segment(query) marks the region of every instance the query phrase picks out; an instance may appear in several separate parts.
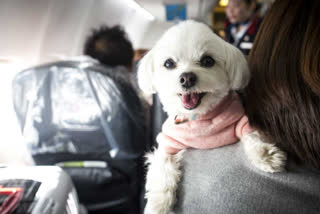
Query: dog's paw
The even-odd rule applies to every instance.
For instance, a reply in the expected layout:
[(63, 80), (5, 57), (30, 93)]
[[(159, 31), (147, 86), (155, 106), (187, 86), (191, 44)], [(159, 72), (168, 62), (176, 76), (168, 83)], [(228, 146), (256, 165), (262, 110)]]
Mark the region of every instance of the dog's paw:
[(148, 167), (146, 183), (146, 193), (145, 197), (147, 200), (147, 204), (146, 209), (147, 213), (158, 214), (168, 214), (174, 205), (176, 201), (176, 193), (178, 185), (180, 181), (181, 176), (180, 163), (182, 156), (183, 151), (173, 155), (168, 154), (163, 151), (158, 149), (153, 153), (147, 154), (147, 161)]
[(273, 173), (278, 172), (285, 171), (285, 166), (287, 158), (287, 157), (286, 153), (282, 151), (277, 147), (273, 144), (267, 143), (262, 141), (257, 131), (254, 132), (249, 134), (243, 137), (241, 140), (244, 144), (245, 151), (249, 159), (253, 164), (256, 167), (263, 171)]
[(145, 213), (156, 214), (169, 214), (172, 207), (175, 202), (174, 197), (173, 199), (174, 196), (171, 191), (164, 192), (158, 191), (148, 191), (145, 196), (147, 200), (147, 203)]

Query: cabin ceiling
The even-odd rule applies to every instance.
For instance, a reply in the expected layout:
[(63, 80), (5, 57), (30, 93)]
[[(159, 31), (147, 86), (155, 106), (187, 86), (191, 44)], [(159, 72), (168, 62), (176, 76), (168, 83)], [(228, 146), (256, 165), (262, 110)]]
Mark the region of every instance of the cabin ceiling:
[(165, 3), (177, 3), (185, 2), (187, 9), (187, 18), (206, 20), (206, 16), (211, 12), (212, 6), (218, 0), (111, 0), (29, 0), (25, 1), (17, 0), (0, 0), (0, 23), (6, 30), (1, 32), (0, 43), (0, 58), (15, 58), (24, 62), (30, 65), (51, 61), (66, 57), (81, 55), (85, 39), (93, 28), (96, 28), (102, 25), (122, 25), (128, 34), (133, 44), (134, 48), (151, 48), (164, 31), (174, 24), (173, 22), (167, 22), (165, 16)]

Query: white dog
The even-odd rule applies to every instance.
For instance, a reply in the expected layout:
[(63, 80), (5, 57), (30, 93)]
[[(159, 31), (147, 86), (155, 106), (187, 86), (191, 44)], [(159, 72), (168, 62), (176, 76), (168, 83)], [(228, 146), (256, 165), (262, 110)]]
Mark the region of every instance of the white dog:
[[(214, 34), (210, 28), (203, 24), (192, 21), (185, 21), (169, 29), (156, 44), (153, 49), (148, 52), (141, 61), (138, 72), (138, 79), (139, 85), (143, 92), (148, 95), (158, 92), (161, 101), (170, 118), (177, 115), (192, 118), (196, 115), (204, 115), (212, 109), (227, 96), (230, 92), (243, 88), (248, 83), (249, 77), (249, 71), (246, 60), (240, 51)], [(183, 157), (183, 150), (174, 155), (168, 154), (161, 146), (157, 150), (147, 156), (148, 169), (146, 187), (146, 195), (147, 201), (146, 212), (154, 214), (164, 214), (169, 213), (175, 203), (177, 187), (181, 177), (180, 162)], [(245, 150), (248, 157), (255, 166), (264, 171), (269, 172), (278, 172), (284, 170), (286, 154), (272, 144), (261, 141), (257, 132), (251, 132), (240, 139), (245, 145)]]

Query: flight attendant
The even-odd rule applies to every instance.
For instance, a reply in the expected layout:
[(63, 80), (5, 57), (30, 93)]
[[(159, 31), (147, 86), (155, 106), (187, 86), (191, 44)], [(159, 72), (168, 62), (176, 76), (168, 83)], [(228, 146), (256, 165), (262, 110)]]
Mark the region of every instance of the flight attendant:
[(256, 0), (229, 0), (226, 10), (226, 14), (227, 18), (225, 29), (226, 41), (232, 44), (237, 47), (242, 51), (244, 55), (248, 55), (252, 47), (253, 42), (256, 35), (259, 27), (262, 20), (256, 13), (257, 8), (257, 4)]

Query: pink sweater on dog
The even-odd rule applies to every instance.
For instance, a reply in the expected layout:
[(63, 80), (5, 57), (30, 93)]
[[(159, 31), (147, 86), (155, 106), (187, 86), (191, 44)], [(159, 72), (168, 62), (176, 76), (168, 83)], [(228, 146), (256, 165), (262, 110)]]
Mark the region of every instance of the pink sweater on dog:
[(253, 131), (253, 129), (249, 126), (248, 119), (244, 114), (244, 110), (237, 94), (235, 93), (230, 93), (217, 105), (210, 111), (194, 120), (183, 122), (176, 125), (174, 119), (169, 117), (162, 126), (162, 132), (156, 137), (160, 147), (163, 147), (167, 153), (174, 154), (186, 148), (205, 149), (210, 149), (234, 143), (238, 141), (242, 136)]

